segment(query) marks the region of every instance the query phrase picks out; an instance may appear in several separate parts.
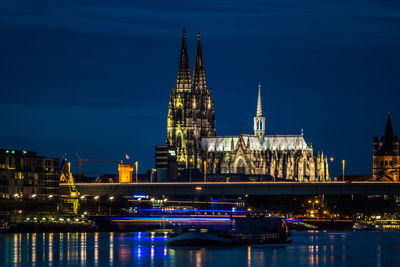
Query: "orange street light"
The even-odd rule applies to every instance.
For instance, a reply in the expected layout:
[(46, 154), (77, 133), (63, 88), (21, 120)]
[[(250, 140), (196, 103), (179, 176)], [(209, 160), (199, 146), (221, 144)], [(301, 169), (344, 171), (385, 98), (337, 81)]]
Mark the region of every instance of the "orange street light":
[(345, 160), (342, 160), (342, 164), (343, 174), (343, 182), (345, 179)]
[(206, 182), (206, 165), (207, 165), (206, 161), (202, 162), (204, 163), (204, 182)]
[(136, 176), (136, 183), (138, 183), (138, 161), (135, 162)]
[(193, 162), (193, 158), (190, 158), (189, 161), (190, 162), (189, 166), (190, 178), (189, 182), (191, 183), (192, 179), (191, 173), (191, 169)]

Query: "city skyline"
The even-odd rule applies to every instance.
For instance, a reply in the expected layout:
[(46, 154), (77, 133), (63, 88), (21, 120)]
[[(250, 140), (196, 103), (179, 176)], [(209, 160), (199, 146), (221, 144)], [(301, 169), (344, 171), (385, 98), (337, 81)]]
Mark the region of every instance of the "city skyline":
[[(313, 141), (314, 149), (335, 158), (333, 174), (340, 175), (340, 160), (346, 159), (346, 171), (350, 174), (372, 174), (372, 141), (375, 134), (382, 135), (387, 117), (387, 111), (391, 111), (394, 130), (397, 134), (400, 124), (398, 67), (400, 38), (395, 30), (400, 21), (390, 19), (396, 14), (381, 4), (352, 3), (331, 11), (329, 4), (318, 4), (300, 7), (290, 1), (280, 5), (254, 3), (241, 5), (237, 3), (207, 2), (198, 8), (203, 11), (192, 16), (189, 7), (182, 6), (175, 10), (171, 7), (129, 6), (123, 3), (111, 7), (104, 3), (82, 5), (73, 3), (37, 5), (0, 4), (12, 11), (2, 13), (0, 27), (7, 38), (0, 46), (4, 52), (1, 68), (4, 94), (1, 100), (1, 110), (6, 116), (0, 139), (3, 148), (32, 150), (47, 155), (60, 158), (66, 153), (77, 169), (76, 151), (84, 158), (122, 159), (125, 154), (138, 161), (141, 174), (154, 166), (154, 145), (164, 143), (169, 95), (175, 81), (179, 57), (181, 30), (186, 26), (187, 32), (190, 67), (193, 68), (197, 30), (201, 30), (203, 50), (208, 82), (213, 94), (218, 135), (227, 135), (238, 132), (251, 133), (257, 98), (258, 82), (262, 84), (263, 110), (266, 117), (266, 133), (271, 134), (280, 133), (299, 134), (303, 128), (308, 142)], [(114, 167), (107, 165), (105, 172), (117, 171), (116, 163)]]

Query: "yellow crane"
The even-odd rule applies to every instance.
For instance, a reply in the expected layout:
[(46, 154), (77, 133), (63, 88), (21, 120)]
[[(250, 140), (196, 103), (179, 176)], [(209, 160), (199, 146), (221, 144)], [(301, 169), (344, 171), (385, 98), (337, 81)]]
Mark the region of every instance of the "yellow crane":
[(79, 193), (75, 185), (75, 181), (73, 176), (70, 170), (70, 162), (67, 162), (66, 158), (64, 158), (61, 166), (60, 177), (60, 182), (63, 182), (68, 184), (70, 194), (68, 198), (64, 199), (65, 204), (66, 203), (71, 203), (73, 206), (73, 211), (75, 214), (78, 213), (80, 207), (79, 200)]

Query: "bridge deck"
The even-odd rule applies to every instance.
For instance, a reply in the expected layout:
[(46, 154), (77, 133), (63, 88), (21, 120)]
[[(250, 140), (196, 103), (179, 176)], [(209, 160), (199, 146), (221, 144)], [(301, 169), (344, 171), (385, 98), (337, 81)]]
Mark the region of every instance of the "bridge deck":
[[(212, 196), (249, 195), (346, 195), (400, 195), (400, 183), (382, 182), (336, 182), (314, 183), (282, 182), (210, 182), (204, 183), (200, 182), (190, 183), (186, 182), (175, 183), (172, 182), (168, 183), (127, 183), (123, 184), (115, 183), (77, 183), (76, 186), (82, 195), (93, 196), (98, 195), (117, 196), (138, 194), (175, 196), (204, 195)], [(68, 194), (68, 186), (65, 184), (60, 184), (60, 194)]]

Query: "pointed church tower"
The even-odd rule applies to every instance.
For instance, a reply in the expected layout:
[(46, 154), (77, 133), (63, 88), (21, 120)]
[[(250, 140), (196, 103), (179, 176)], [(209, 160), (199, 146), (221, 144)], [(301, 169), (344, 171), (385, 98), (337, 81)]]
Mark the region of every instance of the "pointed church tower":
[(186, 32), (184, 28), (182, 34), (182, 39), (176, 84), (171, 93), (170, 97), (167, 124), (167, 130), (166, 145), (175, 150), (178, 163), (179, 162), (185, 162), (187, 165), (189, 155), (193, 149), (193, 131), (191, 115), (192, 115), (191, 99), (192, 85), (191, 75), (186, 40)]
[(171, 93), (169, 104), (167, 127), (166, 145), (175, 150), (176, 152), (177, 161), (183, 163), (188, 167), (191, 160), (191, 166), (201, 166), (201, 138), (206, 137), (215, 136), (215, 122), (214, 107), (211, 93), (207, 85), (205, 73), (205, 67), (202, 52), (200, 31), (198, 35), (196, 55), (194, 67), (193, 78), (190, 71), (187, 46), (186, 41), (186, 32), (183, 28), (180, 56), (176, 84)]
[(399, 141), (396, 135), (394, 134), (391, 121), (390, 113), (388, 113), (387, 121), (386, 123), (385, 132), (381, 139), (381, 142), (378, 141), (378, 137), (376, 135), (373, 141), (373, 180), (387, 180), (395, 182), (399, 182), (400, 172), (400, 160), (399, 145)]
[(261, 86), (259, 82), (258, 89), (258, 93), (257, 110), (256, 117), (254, 117), (254, 135), (255, 135), (260, 138), (258, 139), (263, 139), (265, 134), (265, 117), (263, 117), (262, 112), (261, 93)]
[(193, 71), (192, 109), (193, 129), (194, 139), (194, 148), (193, 155), (196, 162), (195, 165), (199, 165), (199, 157), (201, 153), (201, 137), (212, 137), (216, 135), (215, 124), (215, 116), (213, 100), (211, 91), (208, 87), (206, 77), (204, 60), (202, 52), (201, 34), (198, 30), (196, 54)]
[(391, 121), (390, 114), (389, 112), (388, 114), (387, 121), (385, 131), (383, 138), (383, 141), (381, 149), (381, 153), (385, 155), (392, 155), (393, 153), (393, 149), (394, 135)]
[(184, 27), (182, 34), (182, 41), (180, 57), (177, 76), (176, 86), (176, 90), (182, 91), (183, 90), (191, 90), (191, 83), (192, 85), (191, 77), (191, 73), (189, 63), (187, 47), (186, 40), (186, 31)]
[(208, 89), (207, 84), (205, 72), (205, 68), (204, 61), (202, 53), (201, 36), (201, 34), (199, 30), (198, 32), (197, 37), (197, 44), (195, 61), (194, 65), (193, 78), (193, 88), (195, 93), (207, 93)]

